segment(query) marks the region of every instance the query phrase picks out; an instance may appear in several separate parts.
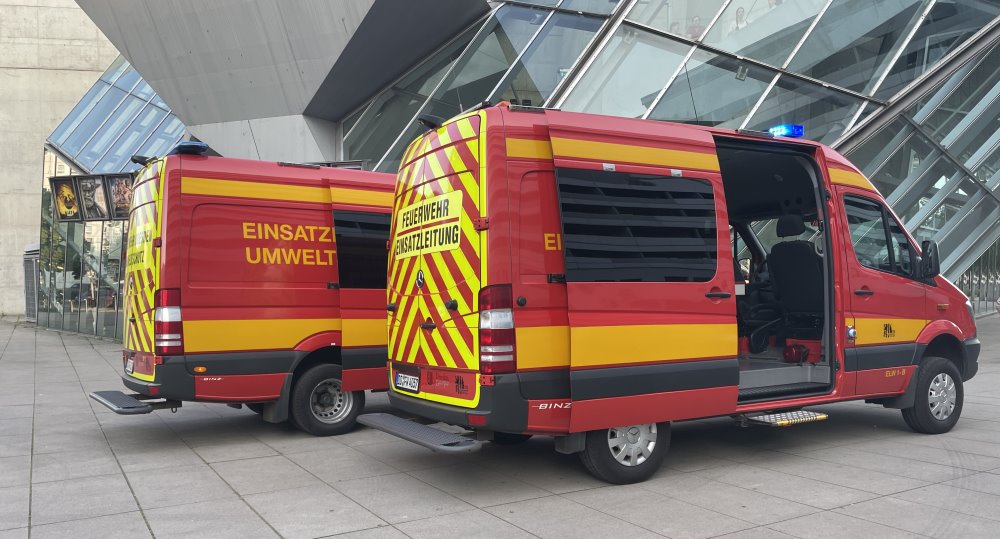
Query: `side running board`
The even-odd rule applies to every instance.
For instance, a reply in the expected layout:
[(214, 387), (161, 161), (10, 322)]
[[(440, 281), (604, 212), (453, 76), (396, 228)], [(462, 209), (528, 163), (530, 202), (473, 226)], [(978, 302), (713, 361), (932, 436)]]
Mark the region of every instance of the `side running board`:
[(109, 390), (107, 391), (99, 391), (90, 393), (89, 397), (98, 402), (117, 414), (126, 415), (147, 414), (158, 409), (173, 409), (180, 408), (182, 403), (178, 401), (157, 398), (139, 394), (126, 394), (120, 391)]
[(824, 413), (800, 410), (782, 412), (754, 414), (748, 414), (741, 416), (742, 421), (749, 424), (765, 425), (775, 427), (786, 427), (806, 423), (822, 421), (828, 418), (828, 415)]
[(422, 446), (436, 452), (457, 453), (473, 452), (481, 448), (482, 443), (458, 434), (444, 431), (387, 413), (373, 413), (359, 416), (356, 421), (364, 425), (387, 433)]

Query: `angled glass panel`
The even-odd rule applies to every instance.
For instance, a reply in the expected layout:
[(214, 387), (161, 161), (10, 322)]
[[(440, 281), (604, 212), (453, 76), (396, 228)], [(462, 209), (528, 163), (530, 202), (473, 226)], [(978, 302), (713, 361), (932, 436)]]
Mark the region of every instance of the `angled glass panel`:
[(896, 118), (859, 145), (851, 152), (845, 155), (865, 174), (870, 177), (886, 160), (889, 154), (905, 137), (913, 129), (903, 118)]
[[(949, 227), (949, 221), (965, 214), (968, 209), (965, 207), (972, 197), (979, 192), (979, 187), (966, 177), (958, 187), (945, 195), (943, 199), (919, 225), (912, 231), (919, 241), (933, 239), (944, 229)], [(927, 203), (938, 192), (928, 192)], [(939, 180), (934, 186), (944, 186), (944, 182)], [(948, 252), (941, 248), (942, 255), (947, 256)]]
[(123, 56), (118, 56), (99, 79), (110, 84), (115, 82), (120, 75), (130, 68), (130, 64), (125, 60)]
[(123, 133), (105, 157), (93, 167), (93, 172), (119, 172), (130, 159), (134, 152), (168, 114), (158, 107), (147, 105)]
[[(163, 156), (180, 140), (184, 133), (185, 127), (183, 123), (175, 117), (171, 116), (169, 119), (165, 120), (151, 137), (134, 154), (149, 156)], [(127, 162), (124, 171), (131, 171), (137, 169), (139, 165)]]
[[(498, 10), (485, 29), (462, 55), (445, 77), (426, 105), (420, 109), (420, 114), (427, 114), (447, 119), (487, 99), (490, 93), (504, 77), (508, 70), (536, 33), (540, 30), (550, 12), (545, 10), (508, 5)], [(404, 133), (386, 154), (378, 170), (395, 172), (400, 157), (409, 143), (423, 128), (415, 122), (409, 122)]]
[(894, 190), (915, 172), (923, 170), (926, 166), (925, 160), (929, 158), (934, 150), (931, 143), (915, 132), (903, 144), (896, 148), (874, 174), (870, 175), (869, 178), (884, 196), (889, 196)]
[(154, 91), (145, 80), (140, 80), (136, 86), (132, 89), (131, 93), (137, 97), (149, 101), (153, 99), (155, 95)]
[(122, 102), (128, 93), (111, 86), (96, 105), (91, 109), (87, 115), (74, 129), (63, 144), (56, 144), (67, 156), (75, 157), (81, 151), (87, 142)]
[(346, 158), (379, 160), (401, 131), (425, 102), (435, 87), (449, 70), (473, 37), (474, 28), (438, 52), (426, 62), (399, 81), (392, 87), (379, 94), (358, 118), (353, 129), (344, 140), (344, 150)]
[(67, 139), (84, 120), (90, 112), (101, 100), (111, 86), (101, 81), (94, 84), (61, 122), (49, 137), (49, 141), (55, 146), (60, 147), (65, 143)]
[(911, 25), (919, 13), (923, 0), (884, 0), (876, 2), (869, 0), (834, 0), (789, 64), (788, 69), (829, 83), (860, 92), (870, 89)]
[(568, 73), (583, 50), (603, 23), (603, 19), (556, 12), (508, 76), (508, 80), (497, 94), (493, 95), (492, 101), (506, 100), (512, 103), (528, 106), (541, 106), (546, 102), (555, 88)]
[(761, 105), (747, 125), (748, 129), (765, 130), (780, 124), (788, 123), (804, 125), (806, 138), (823, 142), (831, 142), (841, 135), (848, 122), (861, 105), (862, 101), (852, 96), (808, 82), (783, 75), (765, 98)]
[(656, 28), (663, 31), (695, 40), (700, 38), (704, 33), (708, 25), (724, 3), (724, 0), (650, 0), (643, 2), (637, 2), (628, 13), (627, 18), (632, 21)]
[(606, 15), (612, 12), (619, 2), (619, 0), (564, 0), (560, 6), (561, 8), (598, 14)]
[(118, 78), (114, 83), (114, 86), (123, 90), (131, 92), (135, 86), (141, 79), (139, 73), (134, 69), (129, 66)]
[[(1000, 47), (995, 47), (977, 62), (975, 68), (957, 85), (946, 83), (933, 93), (912, 108), (911, 112), (920, 117), (926, 116), (922, 123), (923, 127), (930, 131), (934, 139), (941, 143), (978, 103), (1000, 83), (1000, 71), (996, 68), (1000, 63)], [(924, 109), (930, 106), (935, 108), (929, 113)]]
[(914, 36), (890, 70), (882, 84), (875, 93), (876, 97), (887, 100), (934, 65), (939, 60), (994, 18), (1000, 14), (1000, 3), (977, 0), (948, 0), (935, 3)]
[(699, 49), (694, 53), (650, 115), (651, 119), (674, 121), (701, 125), (738, 127), (773, 79), (776, 72), (728, 57), (715, 55)]
[(905, 223), (910, 219), (936, 195), (941, 189), (945, 188), (951, 179), (959, 174), (958, 169), (948, 160), (943, 157), (933, 162), (929, 167), (925, 166), (925, 171), (918, 176), (910, 179), (913, 184), (908, 186), (907, 196), (901, 196), (893, 208)]
[(371, 104), (370, 101), (353, 113), (346, 117), (342, 121), (342, 132), (344, 135), (348, 134)]
[(786, 60), (811, 24), (822, 7), (826, 4), (826, 0), (744, 1), (733, 1), (721, 15), (705, 37), (705, 42), (727, 51), (746, 56), (780, 67)]
[(130, 125), (147, 102), (128, 95), (121, 105), (108, 117), (106, 121), (87, 144), (77, 157), (77, 161), (84, 167), (93, 172), (96, 164), (104, 155), (126, 127)]
[(688, 45), (666, 38), (648, 33), (623, 24), (612, 37), (584, 74), (562, 105), (565, 110), (629, 117), (641, 117), (651, 105), (690, 49)]
[(979, 165), (974, 171), (974, 173), (977, 179), (985, 182), (995, 178), (1000, 171), (1000, 146), (999, 146), (992, 149), (989, 154), (985, 157)]

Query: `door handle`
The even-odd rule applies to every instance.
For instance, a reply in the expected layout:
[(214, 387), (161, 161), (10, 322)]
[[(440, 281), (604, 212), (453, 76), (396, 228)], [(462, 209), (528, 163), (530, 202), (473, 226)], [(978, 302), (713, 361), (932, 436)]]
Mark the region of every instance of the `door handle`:
[(705, 297), (709, 298), (718, 299), (723, 299), (730, 298), (732, 294), (728, 292), (722, 291), (712, 291), (705, 293)]
[(860, 296), (870, 296), (874, 295), (874, 291), (873, 291), (869, 289), (859, 289), (854, 291), (854, 294)]

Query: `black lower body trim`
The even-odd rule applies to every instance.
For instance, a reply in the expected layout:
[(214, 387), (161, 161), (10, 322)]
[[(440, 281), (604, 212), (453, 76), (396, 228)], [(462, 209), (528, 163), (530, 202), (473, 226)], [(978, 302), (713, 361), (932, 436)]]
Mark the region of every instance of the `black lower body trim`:
[(913, 365), (920, 356), (920, 345), (913, 343), (878, 345), (850, 348), (845, 349), (845, 370), (849, 372), (884, 368), (899, 367)]
[(552, 370), (517, 373), (520, 384), (520, 391), (523, 398), (527, 400), (536, 400), (570, 398), (570, 369)]
[(189, 372), (193, 373), (192, 369), (196, 366), (203, 366), (207, 368), (205, 375), (240, 375), (282, 373), (291, 372), (292, 366), (305, 354), (292, 350), (268, 352), (212, 353), (183, 356), (186, 361)]
[(964, 341), (963, 344), (965, 357), (963, 373), (963, 381), (966, 381), (975, 376), (979, 369), (978, 359), (981, 349), (981, 341), (977, 338), (972, 338)]
[(811, 393), (823, 390), (829, 386), (829, 384), (803, 382), (805, 383), (799, 383), (743, 389), (739, 390), (739, 400), (742, 401), (776, 397), (790, 395), (796, 395), (802, 393)]
[(344, 349), (341, 351), (342, 361), (342, 365), (345, 370), (351, 369), (384, 368), (388, 360), (388, 347), (371, 347), (369, 348), (358, 348)]
[(600, 368), (571, 371), (572, 399), (583, 400), (719, 387), (739, 385), (739, 369), (738, 360), (734, 358), (712, 360), (692, 361), (646, 365)]

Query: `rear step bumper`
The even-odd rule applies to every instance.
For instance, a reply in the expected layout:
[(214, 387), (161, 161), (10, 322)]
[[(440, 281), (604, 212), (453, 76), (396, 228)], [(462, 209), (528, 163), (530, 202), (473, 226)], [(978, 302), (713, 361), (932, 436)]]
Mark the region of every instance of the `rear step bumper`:
[(180, 408), (182, 403), (178, 401), (157, 398), (139, 394), (128, 394), (115, 390), (99, 391), (90, 393), (89, 397), (98, 402), (117, 414), (126, 415), (146, 414), (158, 409), (171, 409)]
[(362, 424), (417, 444), (436, 452), (453, 453), (473, 452), (481, 448), (482, 442), (457, 434), (444, 431), (387, 413), (374, 413), (358, 416), (357, 421)]

